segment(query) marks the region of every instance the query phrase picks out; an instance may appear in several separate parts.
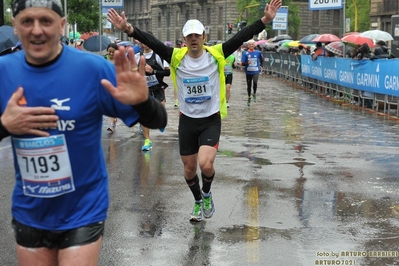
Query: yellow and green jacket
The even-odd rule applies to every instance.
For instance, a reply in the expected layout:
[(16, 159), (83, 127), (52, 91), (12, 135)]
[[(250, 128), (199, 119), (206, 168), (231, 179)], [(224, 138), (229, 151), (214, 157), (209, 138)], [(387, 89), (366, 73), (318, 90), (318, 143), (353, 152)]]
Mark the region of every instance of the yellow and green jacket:
[[(226, 96), (225, 98), (226, 92), (225, 82), (224, 67), (226, 62), (225, 59), (222, 48), (222, 44), (218, 44), (211, 47), (203, 46), (205, 50), (211, 54), (216, 60), (218, 65), (219, 78), (220, 82), (220, 112), (221, 118), (227, 117), (227, 111)], [(188, 50), (186, 46), (182, 48), (175, 48), (172, 55), (170, 64), (171, 74), (172, 82), (173, 80), (175, 90), (178, 90), (177, 86), (176, 77), (176, 72), (183, 58), (187, 54)]]

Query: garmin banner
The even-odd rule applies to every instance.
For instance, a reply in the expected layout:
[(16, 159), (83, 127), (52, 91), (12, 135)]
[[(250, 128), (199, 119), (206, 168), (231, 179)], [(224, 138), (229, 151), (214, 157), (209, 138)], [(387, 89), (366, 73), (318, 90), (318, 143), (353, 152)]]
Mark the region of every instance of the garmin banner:
[(266, 69), (272, 69), (277, 72), (287, 71), (294, 72), (300, 74), (301, 72), (300, 68), (301, 66), (300, 58), (302, 57), (287, 53), (276, 53), (264, 52), (263, 55), (264, 59), (263, 66)]
[(312, 60), (309, 55), (301, 55), (301, 75), (319, 80), (336, 84), (346, 87), (354, 89), (388, 95), (399, 96), (399, 75), (397, 69), (399, 69), (399, 60), (392, 59), (361, 60), (341, 58), (332, 58), (318, 57), (317, 60)]

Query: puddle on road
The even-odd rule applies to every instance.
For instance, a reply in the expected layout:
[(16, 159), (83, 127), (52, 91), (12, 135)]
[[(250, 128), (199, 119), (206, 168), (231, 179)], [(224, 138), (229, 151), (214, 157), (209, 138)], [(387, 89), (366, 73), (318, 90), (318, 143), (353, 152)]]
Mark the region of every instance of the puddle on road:
[(225, 150), (220, 150), (219, 153), (220, 155), (224, 155), (230, 158), (234, 157), (237, 158), (246, 158), (251, 162), (258, 165), (269, 165), (288, 164), (292, 164), (298, 167), (302, 168), (306, 165), (315, 165), (315, 162), (307, 162), (305, 158), (297, 157), (292, 159), (295, 161), (289, 162), (272, 162), (268, 159), (259, 157), (253, 155), (248, 151), (240, 152), (236, 152)]
[(271, 165), (272, 163), (267, 159), (258, 157), (251, 155), (248, 151), (240, 152), (236, 152), (225, 150), (219, 150), (219, 154), (224, 155), (230, 158), (234, 158), (232, 157), (239, 158), (247, 158), (249, 161), (259, 165)]
[(359, 144), (366, 144), (381, 146), (399, 146), (398, 123), (382, 117), (365, 112), (360, 112), (328, 100), (321, 99), (316, 95), (299, 90), (289, 85), (285, 86), (280, 83), (270, 79), (266, 76), (260, 77), (258, 92), (258, 102), (252, 104), (249, 108), (246, 104), (247, 92), (243, 89), (238, 89), (246, 86), (245, 78), (241, 77), (237, 73), (233, 87), (233, 92), (228, 115), (222, 122), (222, 135), (256, 138), (274, 139), (290, 141), (304, 141), (338, 143), (354, 145)]

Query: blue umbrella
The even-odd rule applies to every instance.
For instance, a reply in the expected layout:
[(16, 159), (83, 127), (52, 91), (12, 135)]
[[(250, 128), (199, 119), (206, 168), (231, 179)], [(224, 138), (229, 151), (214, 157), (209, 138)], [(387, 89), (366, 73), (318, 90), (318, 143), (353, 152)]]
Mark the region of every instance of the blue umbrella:
[(2, 51), (8, 48), (15, 46), (16, 44), (19, 40), (18, 36), (14, 34), (14, 30), (12, 26), (10, 26), (4, 25), (0, 27), (0, 51)]
[(118, 42), (117, 45), (120, 45), (125, 47), (128, 46), (134, 46), (134, 43), (130, 41), (120, 41), (122, 42)]
[(299, 40), (300, 43), (309, 44), (313, 43), (312, 40), (321, 34), (311, 34), (309, 35), (308, 35)]
[(292, 37), (290, 35), (284, 34), (283, 35), (279, 35), (274, 37), (272, 40), (272, 42), (278, 42), (284, 40), (292, 40)]
[[(107, 47), (111, 42), (111, 41), (107, 36), (99, 35), (95, 35), (97, 36), (92, 36), (87, 39), (83, 44), (83, 48), (88, 51), (93, 52), (99, 52), (107, 49)], [(100, 39), (101, 41), (101, 51), (100, 48)]]

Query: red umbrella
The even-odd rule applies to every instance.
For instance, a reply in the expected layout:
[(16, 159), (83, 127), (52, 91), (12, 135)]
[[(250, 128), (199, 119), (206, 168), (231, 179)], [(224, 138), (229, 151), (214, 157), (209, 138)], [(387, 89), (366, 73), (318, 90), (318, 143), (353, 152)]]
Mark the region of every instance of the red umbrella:
[(80, 36), (80, 39), (86, 40), (91, 37), (94, 36), (96, 36), (100, 34), (97, 32), (86, 32)]
[(372, 39), (359, 35), (346, 35), (348, 36), (344, 36), (341, 40), (346, 43), (350, 43), (358, 45), (361, 45), (365, 43), (371, 48), (374, 47), (374, 44)]
[(341, 39), (337, 36), (333, 34), (321, 34), (313, 39), (312, 42), (317, 42), (328, 43), (336, 41), (340, 41)]
[(344, 36), (351, 35), (360, 35), (360, 32), (348, 32), (344, 34)]

